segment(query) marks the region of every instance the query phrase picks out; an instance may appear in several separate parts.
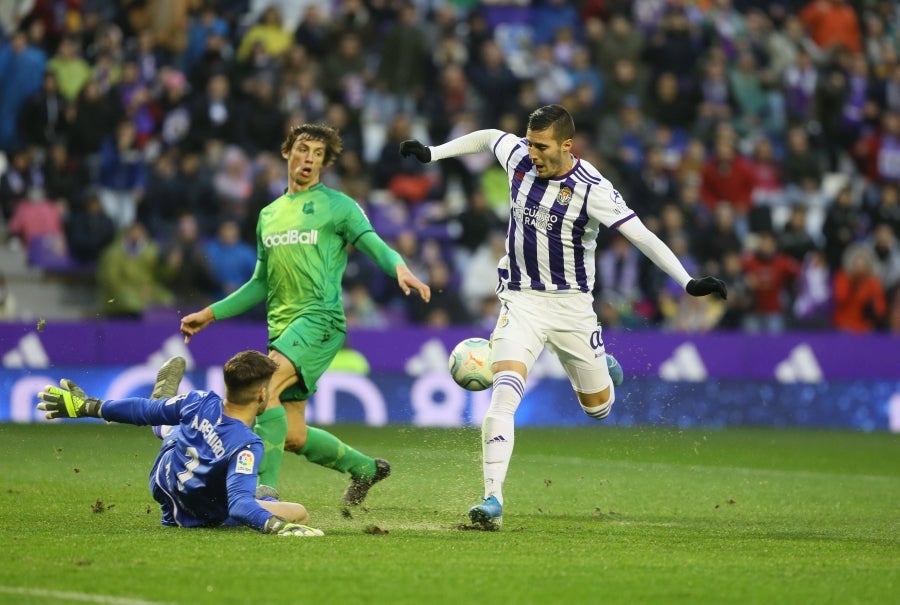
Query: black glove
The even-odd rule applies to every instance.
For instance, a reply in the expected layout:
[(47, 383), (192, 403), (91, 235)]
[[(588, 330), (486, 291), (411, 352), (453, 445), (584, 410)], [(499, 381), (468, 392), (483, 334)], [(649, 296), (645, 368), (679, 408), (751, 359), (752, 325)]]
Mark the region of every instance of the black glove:
[(400, 155), (403, 157), (415, 156), (420, 162), (427, 163), (431, 161), (431, 150), (427, 147), (417, 140), (412, 139), (403, 141), (400, 145)]
[(707, 276), (699, 279), (691, 279), (686, 286), (687, 293), (696, 297), (705, 296), (712, 293), (718, 293), (722, 299), (727, 299), (727, 291), (724, 281), (711, 276)]
[(325, 535), (322, 531), (305, 525), (289, 522), (282, 518), (276, 516), (272, 516), (267, 520), (263, 529), (263, 533), (275, 534), (279, 536), (288, 537), (292, 536), (297, 537), (319, 537)]
[(84, 417), (88, 416), (102, 418), (100, 411), (102, 401), (96, 398), (88, 397), (81, 388), (69, 379), (62, 379), (59, 387), (48, 385), (37, 396), (43, 402), (37, 405), (38, 409), (48, 412), (46, 415), (46, 419)]

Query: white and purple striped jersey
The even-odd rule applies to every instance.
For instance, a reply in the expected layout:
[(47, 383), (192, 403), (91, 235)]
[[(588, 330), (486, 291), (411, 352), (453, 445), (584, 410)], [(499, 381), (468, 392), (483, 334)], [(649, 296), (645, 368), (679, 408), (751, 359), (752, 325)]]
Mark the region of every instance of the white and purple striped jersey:
[(587, 293), (593, 290), (595, 275), (595, 249), (600, 223), (613, 229), (635, 216), (615, 187), (591, 164), (576, 157), (572, 169), (564, 175), (550, 179), (538, 177), (531, 161), (526, 140), (509, 133), (502, 133), (493, 143), (492, 152), (508, 174), (511, 208), (507, 239), (507, 254), (497, 265), (501, 284), (512, 290), (562, 291), (569, 290)]

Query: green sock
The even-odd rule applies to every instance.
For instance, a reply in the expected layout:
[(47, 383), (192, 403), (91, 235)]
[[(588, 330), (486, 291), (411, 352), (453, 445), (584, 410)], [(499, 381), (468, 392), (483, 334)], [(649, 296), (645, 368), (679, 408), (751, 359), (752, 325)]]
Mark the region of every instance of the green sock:
[(324, 430), (309, 426), (306, 444), (297, 454), (305, 456), (311, 462), (343, 472), (349, 472), (352, 476), (367, 479), (373, 478), (376, 470), (375, 460), (363, 454), (342, 442), (332, 434)]
[(279, 407), (267, 410), (257, 418), (253, 431), (262, 439), (264, 446), (264, 456), (259, 466), (259, 483), (276, 488), (283, 457), (284, 445), (288, 430), (286, 415), (284, 408), (280, 405)]

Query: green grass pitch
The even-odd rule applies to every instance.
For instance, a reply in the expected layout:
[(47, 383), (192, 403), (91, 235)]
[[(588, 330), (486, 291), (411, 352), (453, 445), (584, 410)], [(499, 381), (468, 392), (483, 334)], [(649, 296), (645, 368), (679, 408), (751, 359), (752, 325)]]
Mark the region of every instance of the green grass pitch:
[(481, 495), (479, 429), (337, 426), (333, 432), (364, 451), (390, 459), (395, 474), (370, 492), (366, 510), (344, 520), (337, 505), (347, 477), (286, 454), (280, 487), (283, 497), (307, 504), (324, 539), (277, 538), (242, 528), (187, 530), (160, 527), (157, 507), (148, 494), (146, 476), (159, 443), (145, 427), (77, 423), (50, 425), (0, 425), (0, 603), (214, 604), (444, 604), (815, 603), (900, 603), (900, 434), (782, 430), (691, 430), (635, 428), (519, 429), (507, 486), (503, 531), (486, 532), (461, 529), (466, 511)]

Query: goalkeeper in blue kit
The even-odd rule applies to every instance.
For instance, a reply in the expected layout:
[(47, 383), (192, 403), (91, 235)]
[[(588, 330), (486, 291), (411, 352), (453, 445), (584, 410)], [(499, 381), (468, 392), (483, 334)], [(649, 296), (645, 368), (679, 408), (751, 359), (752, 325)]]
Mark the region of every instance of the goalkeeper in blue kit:
[(150, 472), (149, 485), (153, 498), (160, 504), (163, 526), (204, 527), (243, 524), (269, 534), (306, 537), (323, 536), (323, 531), (305, 525), (310, 517), (302, 504), (256, 499), (258, 467), (263, 455), (263, 442), (251, 429), (256, 418), (265, 409), (271, 379), (278, 365), (265, 355), (256, 351), (243, 351), (230, 359), (224, 366), (225, 399), (210, 391), (194, 390), (171, 398), (149, 399), (138, 397), (103, 401), (88, 396), (72, 380), (62, 379), (59, 387), (47, 386), (38, 395), (38, 408), (47, 412), (46, 418), (98, 417), (110, 421), (139, 425), (172, 425), (173, 429), (167, 434)]

